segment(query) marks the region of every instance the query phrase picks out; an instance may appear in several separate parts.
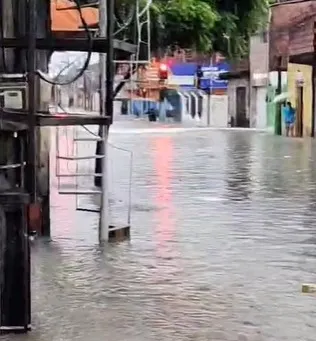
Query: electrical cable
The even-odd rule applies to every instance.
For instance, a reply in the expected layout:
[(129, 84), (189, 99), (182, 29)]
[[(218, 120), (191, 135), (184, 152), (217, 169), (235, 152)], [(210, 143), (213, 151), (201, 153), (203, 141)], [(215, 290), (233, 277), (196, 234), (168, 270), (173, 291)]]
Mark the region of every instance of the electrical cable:
[[(99, 135), (93, 132), (88, 128), (86, 126), (82, 125), (81, 127), (85, 129), (85, 130), (91, 134), (96, 137), (99, 137)], [(71, 115), (71, 113), (67, 112), (67, 110), (60, 104), (58, 104), (58, 106), (63, 112), (68, 114)]]
[[(79, 13), (80, 19), (84, 28), (86, 32), (89, 43), (89, 49), (87, 57), (85, 62), (82, 68), (79, 72), (75, 77), (69, 81), (63, 82), (57, 82), (46, 78), (44, 74), (39, 70), (36, 70), (40, 78), (44, 81), (50, 84), (63, 86), (68, 85), (74, 82), (80, 78), (88, 68), (90, 63), (92, 52), (92, 44), (93, 44), (91, 32), (83, 16), (82, 10), (80, 4), (78, 0), (73, 0)], [(119, 30), (115, 32), (115, 35), (130, 25), (133, 19), (136, 10), (136, 6), (131, 6), (125, 22), (120, 16), (120, 14), (116, 13), (115, 18), (119, 27)], [(140, 13), (136, 14), (137, 17), (142, 16), (152, 3), (152, 0), (147, 0), (146, 6), (142, 10)], [(139, 17), (135, 20), (139, 21)], [(138, 23), (137, 27), (140, 24)], [(115, 92), (118, 90), (117, 88)]]
[(119, 29), (113, 34), (116, 35), (123, 30), (129, 26), (132, 22), (134, 18), (135, 14), (138, 18), (142, 17), (152, 4), (152, 1), (154, 0), (147, 0), (147, 2), (145, 6), (140, 13), (137, 14), (136, 11), (137, 6), (133, 5), (134, 6), (130, 6), (130, 9), (125, 22), (124, 21), (120, 15), (120, 12), (117, 10), (114, 14), (115, 19)]
[(114, 32), (114, 36), (128, 28), (137, 14), (136, 13), (136, 6), (133, 4), (128, 4), (129, 6), (129, 10), (125, 16), (125, 18), (123, 18), (122, 11), (123, 13), (122, 8), (126, 10), (126, 3), (122, 4), (121, 8), (118, 9), (116, 5), (114, 12), (114, 18), (118, 27), (118, 30)]
[(133, 8), (130, 14), (130, 18), (129, 16), (126, 21), (121, 24), (120, 24), (118, 19), (114, 14), (114, 17), (116, 21), (117, 25), (119, 28), (118, 30), (114, 32), (114, 36), (115, 36), (119, 33), (127, 28), (132, 22), (135, 16), (136, 8), (135, 6), (131, 7)]
[(77, 10), (79, 13), (80, 19), (83, 27), (84, 27), (86, 34), (87, 32), (87, 37), (89, 44), (89, 48), (87, 57), (83, 66), (76, 76), (73, 77), (70, 81), (62, 82), (57, 82), (49, 79), (39, 70), (37, 70), (37, 73), (40, 78), (44, 81), (52, 85), (58, 85), (63, 86), (68, 85), (74, 82), (80, 78), (88, 68), (89, 66), (92, 54), (93, 41), (92, 36), (87, 23), (83, 16), (82, 10), (80, 6), (80, 4), (78, 0), (73, 0), (75, 3)]
[[(136, 46), (137, 44), (136, 60), (139, 60), (140, 54), (140, 46), (142, 42), (141, 35), (142, 24), (145, 24), (145, 22), (141, 23), (140, 19), (149, 9), (152, 4), (152, 0), (147, 0), (147, 1), (144, 7), (140, 11), (140, 4), (138, 0), (136, 2), (136, 10), (135, 17), (136, 21), (135, 30), (134, 35), (135, 33), (134, 39)], [(137, 69), (137, 65), (133, 65), (133, 66), (129, 68), (129, 70), (122, 81), (117, 85), (114, 91), (114, 97), (119, 93), (126, 83), (126, 81), (130, 79)], [(124, 26), (117, 31), (114, 33), (116, 34), (123, 30), (126, 27)]]
[(131, 4), (128, 4), (128, 8), (129, 6), (126, 16), (125, 14), (123, 19), (123, 10), (125, 10), (127, 4), (125, 3), (126, 4), (121, 4), (120, 8), (115, 7), (114, 17), (118, 26), (121, 28), (123, 26), (128, 26), (132, 21), (133, 20), (136, 8), (136, 6)]

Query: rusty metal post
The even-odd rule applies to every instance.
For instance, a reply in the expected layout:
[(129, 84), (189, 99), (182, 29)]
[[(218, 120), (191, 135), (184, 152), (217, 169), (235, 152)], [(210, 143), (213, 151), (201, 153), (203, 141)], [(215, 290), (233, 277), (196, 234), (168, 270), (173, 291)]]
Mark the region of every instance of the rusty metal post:
[[(280, 103), (277, 103), (276, 106), (275, 128), (275, 135), (282, 135), (282, 108)], [(279, 56), (277, 60), (277, 71), (278, 75), (277, 82), (277, 87), (276, 92), (278, 95), (281, 94), (282, 90), (282, 56)]]
[(113, 43), (114, 37), (114, 0), (107, 0), (106, 4), (107, 6), (107, 33), (108, 43), (107, 48), (106, 71), (106, 102), (105, 106), (106, 111), (106, 115), (111, 117), (111, 123), (113, 123), (113, 110), (114, 88), (114, 76), (115, 71), (114, 64), (114, 47)]

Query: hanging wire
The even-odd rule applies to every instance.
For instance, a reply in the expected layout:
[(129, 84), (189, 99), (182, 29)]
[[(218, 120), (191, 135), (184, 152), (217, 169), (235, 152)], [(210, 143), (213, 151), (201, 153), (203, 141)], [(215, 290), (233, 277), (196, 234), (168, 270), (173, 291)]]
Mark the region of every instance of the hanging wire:
[[(114, 17), (118, 26), (121, 28), (123, 27), (124, 28), (131, 24), (135, 14), (136, 7), (134, 4), (130, 4), (125, 3), (121, 4), (119, 10), (115, 5)], [(123, 13), (126, 8), (127, 5), (129, 7), (126, 15), (123, 15)]]
[(93, 41), (91, 32), (87, 23), (83, 16), (82, 10), (80, 6), (79, 0), (72, 0), (75, 2), (76, 8), (79, 14), (80, 19), (86, 33), (89, 44), (89, 48), (87, 56), (85, 62), (83, 66), (76, 76), (74, 76), (71, 80), (64, 82), (57, 82), (47, 78), (43, 72), (37, 69), (37, 73), (40, 78), (44, 81), (50, 84), (55, 85), (59, 85), (63, 86), (68, 85), (74, 82), (80, 78), (82, 76), (89, 66), (92, 54)]
[[(127, 224), (130, 225), (131, 221), (131, 216), (132, 206), (131, 201), (132, 203), (132, 191), (133, 183), (132, 185), (133, 179), (133, 171), (134, 155), (132, 150), (128, 150), (121, 147), (119, 147), (113, 144), (108, 142), (109, 146), (110, 146), (114, 149), (125, 152), (125, 153), (129, 154), (130, 158), (129, 176), (128, 197), (128, 201)], [(93, 136), (98, 137), (99, 137), (99, 135), (95, 133), (85, 126), (81, 127)], [(100, 210), (79, 208), (78, 210), (85, 211), (96, 212), (100, 212)], [(112, 175), (114, 173), (113, 162), (111, 162)], [(110, 204), (110, 211), (112, 210), (112, 206)]]
[[(137, 46), (136, 58), (135, 59), (136, 61), (139, 60), (141, 52), (140, 46), (142, 42), (141, 35), (142, 26), (147, 23), (148, 30), (150, 30), (150, 17), (147, 18), (147, 20), (141, 21), (142, 16), (147, 12), (149, 15), (149, 9), (152, 4), (152, 0), (147, 0), (146, 3), (142, 9), (140, 9), (140, 4), (138, 0), (134, 0), (136, 1), (135, 25), (134, 36), (134, 42)], [(123, 88), (127, 81), (132, 80), (132, 76), (137, 70), (137, 64), (131, 63), (128, 71), (124, 76), (123, 80), (118, 83), (114, 91), (114, 97), (118, 95), (118, 94)], [(147, 56), (149, 62), (150, 60), (150, 40), (148, 40), (148, 51)], [(115, 34), (120, 32), (126, 27), (122, 27), (122, 29), (119, 29)]]

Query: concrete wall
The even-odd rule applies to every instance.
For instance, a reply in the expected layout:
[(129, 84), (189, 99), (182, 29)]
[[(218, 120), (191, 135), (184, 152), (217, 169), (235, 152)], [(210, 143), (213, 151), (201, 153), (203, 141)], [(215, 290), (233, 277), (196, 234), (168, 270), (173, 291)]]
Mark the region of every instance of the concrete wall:
[(300, 72), (303, 74), (304, 81), (303, 90), (303, 135), (310, 138), (312, 131), (312, 98), (313, 94), (312, 89), (312, 67), (308, 65), (288, 63), (288, 89), (291, 103), (295, 106), (297, 99), (297, 84), (296, 86), (297, 73)]
[[(278, 74), (276, 71), (269, 73), (269, 84), (267, 88), (267, 103), (266, 107), (267, 113), (267, 128), (270, 132), (274, 132), (275, 130), (275, 124), (276, 108), (276, 104), (273, 102), (276, 95)], [(281, 78), (282, 84), (282, 92), (287, 92), (287, 72), (282, 72)]]
[(229, 80), (228, 89), (227, 88), (228, 102), (228, 119), (229, 121), (232, 116), (235, 120), (236, 118), (236, 88), (239, 87), (246, 87), (246, 117), (249, 118), (250, 109), (249, 104), (249, 83), (250, 83), (248, 78), (240, 78), (238, 79), (233, 79)]
[(249, 54), (250, 62), (250, 70), (251, 74), (259, 73), (263, 74), (267, 73), (269, 64), (268, 65), (269, 59), (269, 44), (268, 39), (269, 35), (265, 32), (255, 35), (250, 38), (250, 56)]
[(265, 111), (266, 104), (265, 97), (267, 97), (263, 95), (264, 90), (262, 89), (267, 87), (269, 79), (269, 40), (268, 42), (269, 37), (268, 33), (265, 31), (251, 37), (250, 40), (250, 52), (249, 56), (250, 62), (250, 88), (250, 127), (255, 128), (266, 128), (261, 126), (265, 120), (266, 121), (266, 117), (258, 117), (258, 115), (266, 115), (266, 109)]

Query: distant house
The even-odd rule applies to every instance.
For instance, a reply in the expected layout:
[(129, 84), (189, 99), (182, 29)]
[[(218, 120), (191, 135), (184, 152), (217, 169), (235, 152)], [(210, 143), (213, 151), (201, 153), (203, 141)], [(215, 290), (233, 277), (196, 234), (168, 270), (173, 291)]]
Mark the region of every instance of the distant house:
[(288, 71), (288, 90), (292, 104), (295, 106), (297, 113), (296, 117), (295, 130), (296, 136), (314, 136), (315, 130), (315, 83), (313, 65), (315, 69), (315, 51), (316, 5), (316, 1), (306, 1), (299, 0), (293, 1), (278, 3), (271, 7), (270, 35), (270, 69), (275, 70), (280, 69)]
[(220, 78), (228, 80), (228, 86), (227, 90), (228, 100), (228, 113), (230, 125), (234, 127), (249, 127), (250, 117), (250, 107), (249, 103), (250, 93), (250, 81), (249, 60), (245, 59), (241, 61), (231, 65), (231, 71), (220, 75)]
[(247, 127), (261, 129), (267, 129), (267, 118), (266, 103), (269, 67), (268, 59), (269, 57), (269, 45), (267, 32), (264, 31), (250, 37), (250, 51), (248, 57), (231, 65), (231, 71), (220, 77), (228, 80), (228, 112), (230, 119), (231, 126), (242, 127)]

